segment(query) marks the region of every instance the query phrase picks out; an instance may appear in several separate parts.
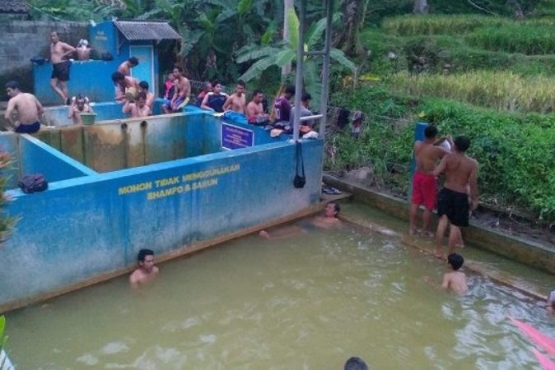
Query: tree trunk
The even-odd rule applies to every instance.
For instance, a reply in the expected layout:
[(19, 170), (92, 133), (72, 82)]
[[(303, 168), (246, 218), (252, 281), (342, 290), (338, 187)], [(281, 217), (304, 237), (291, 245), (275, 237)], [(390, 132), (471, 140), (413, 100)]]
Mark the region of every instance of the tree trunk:
[(370, 0), (341, 0), (340, 7), (342, 14), (342, 26), (334, 40), (334, 47), (340, 48), (342, 50), (349, 56), (356, 56), (361, 48), (359, 41), (359, 35), (364, 25), (365, 17), (369, 1)]
[[(289, 9), (293, 8), (294, 0), (284, 0), (284, 15), (283, 34), (283, 38), (284, 42), (289, 41), (289, 32), (288, 15)], [(281, 75), (281, 79), (282, 85), (287, 77), (291, 72), (291, 62), (282, 67)]]
[(428, 0), (416, 0), (414, 1), (413, 12), (415, 14), (428, 14), (429, 12), (429, 7), (427, 1)]

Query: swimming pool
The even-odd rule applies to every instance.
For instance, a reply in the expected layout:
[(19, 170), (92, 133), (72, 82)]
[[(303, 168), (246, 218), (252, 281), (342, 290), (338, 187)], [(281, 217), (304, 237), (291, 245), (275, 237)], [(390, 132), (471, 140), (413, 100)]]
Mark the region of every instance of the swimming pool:
[(484, 369), (537, 368), (529, 343), (508, 320), (509, 315), (522, 319), (553, 336), (552, 320), (538, 304), (510, 288), (499, 286), (479, 275), (469, 275), (471, 294), (462, 298), (448, 294), (425, 282), (424, 275), (438, 285), (445, 268), (441, 263), (414, 250), (403, 247), (397, 239), (350, 228), (339, 231), (309, 231), (294, 238), (277, 241), (264, 241), (256, 236), (244, 237), (186, 259), (175, 260), (162, 265), (160, 278), (152, 287), (136, 292), (131, 291), (125, 278), (118, 279), (64, 296), (48, 303), (19, 310), (8, 315), (11, 357), (20, 369), (75, 369), (122, 368), (155, 369), (338, 369), (352, 355), (362, 356), (375, 369)]

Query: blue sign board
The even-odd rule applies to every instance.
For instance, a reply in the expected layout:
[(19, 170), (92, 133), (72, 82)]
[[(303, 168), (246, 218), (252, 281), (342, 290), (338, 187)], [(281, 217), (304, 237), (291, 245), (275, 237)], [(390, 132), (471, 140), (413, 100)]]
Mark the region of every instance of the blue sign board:
[(254, 142), (254, 135), (253, 131), (237, 126), (222, 122), (221, 125), (221, 139), (222, 147), (226, 149), (236, 149), (248, 147), (252, 147)]

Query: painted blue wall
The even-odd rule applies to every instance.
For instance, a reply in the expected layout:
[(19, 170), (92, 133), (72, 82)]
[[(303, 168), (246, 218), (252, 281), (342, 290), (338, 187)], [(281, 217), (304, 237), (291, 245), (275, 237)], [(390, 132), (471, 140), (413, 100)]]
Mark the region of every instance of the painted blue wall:
[(22, 175), (39, 173), (44, 175), (48, 182), (53, 182), (75, 178), (85, 176), (95, 175), (97, 173), (80, 163), (29, 135), (22, 135), (19, 140), (20, 154), (20, 165)]
[[(151, 92), (158, 96), (158, 57), (156, 45), (153, 41), (127, 41), (110, 20), (89, 27), (89, 39), (90, 45), (99, 56), (105, 52), (109, 52), (114, 59), (110, 61), (93, 60), (87, 61), (73, 61), (70, 71), (70, 81), (68, 81), (68, 90), (71, 97), (81, 93), (87, 96), (94, 102), (110, 102), (114, 100), (115, 94), (115, 88), (111, 79), (112, 73), (116, 71), (119, 65), (130, 57), (130, 45), (149, 45), (154, 47), (153, 63), (154, 67), (154, 80), (149, 82)], [(62, 104), (61, 100), (50, 87), (52, 66), (49, 62), (42, 65), (33, 65), (34, 87), (34, 94), (43, 105), (53, 105)]]
[[(46, 192), (24, 195), (18, 189), (10, 192), (16, 201), (9, 205), (9, 214), (22, 216), (12, 237), (0, 251), (3, 264), (0, 274), (3, 287), (0, 291), (0, 305), (46, 293), (134, 264), (138, 250), (147, 247), (158, 253), (169, 252), (186, 245), (258, 225), (299, 211), (319, 202), (320, 196), (323, 147), (322, 140), (310, 140), (303, 143), (307, 185), (302, 189), (294, 188), (292, 184), (295, 173), (295, 145), (284, 141), (242, 149), (227, 151), (113, 172), (53, 182)], [(199, 134), (193, 124), (187, 135)], [(205, 114), (206, 120), (215, 120), (211, 115)], [(49, 163), (52, 159), (45, 155), (44, 162)]]
[[(67, 83), (69, 94), (74, 96), (80, 93), (88, 96), (91, 101), (96, 102), (101, 102), (114, 101), (115, 95), (115, 88), (111, 78), (112, 73), (116, 71), (120, 61), (118, 60), (110, 61), (91, 60), (87, 61), (74, 61), (71, 66), (70, 73), (70, 81)], [(34, 94), (43, 105), (59, 105), (63, 103), (58, 95), (51, 89), (50, 84), (52, 69), (51, 63), (45, 63), (44, 65), (33, 65), (34, 83)]]

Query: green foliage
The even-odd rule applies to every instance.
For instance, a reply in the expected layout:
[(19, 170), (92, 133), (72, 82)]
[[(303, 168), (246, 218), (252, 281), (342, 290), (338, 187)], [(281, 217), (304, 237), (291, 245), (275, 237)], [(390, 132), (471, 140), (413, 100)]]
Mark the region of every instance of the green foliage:
[(506, 24), (502, 28), (496, 27), (481, 27), (465, 37), (466, 41), (473, 46), (495, 51), (501, 51), (509, 53), (520, 53), (529, 55), (546, 54), (551, 54), (555, 53), (555, 39), (553, 36), (553, 24), (539, 24), (520, 23), (516, 24)]
[(482, 195), (481, 200), (520, 206), (534, 210), (540, 217), (555, 221), (555, 189), (553, 179), (553, 163), (555, 163), (555, 152), (552, 147), (555, 137), (555, 120), (553, 116), (528, 115), (514, 115), (487, 110), (480, 110), (457, 102), (433, 99), (425, 102), (420, 108), (424, 113), (427, 121), (437, 125), (442, 132), (452, 133), (453, 135), (464, 134), (471, 138), (472, 142), (469, 154), (477, 159), (481, 166), (479, 181)]
[[(6, 355), (7, 355), (6, 345), (8, 338), (9, 337), (5, 334), (6, 320), (4, 315), (0, 315), (0, 354), (3, 350)], [(0, 369), (3, 369), (6, 364), (7, 360), (7, 357), (2, 357), (4, 358), (0, 358)]]
[[(409, 181), (408, 168), (411, 159), (414, 130), (414, 122), (423, 121), (438, 125), (441, 134), (468, 135), (472, 142), (469, 154), (480, 162), (479, 188), (481, 202), (508, 207), (521, 207), (534, 212), (537, 216), (550, 221), (555, 220), (555, 172), (552, 168), (555, 161), (555, 151), (552, 146), (555, 141), (555, 115), (525, 114), (510, 114), (487, 109), (479, 109), (465, 104), (443, 99), (433, 98), (418, 100), (405, 96), (396, 96), (383, 86), (359, 89), (356, 94), (334, 96), (332, 104), (377, 115), (368, 117), (359, 139), (354, 138), (349, 131), (330, 138), (330, 145), (336, 147), (336, 153), (332, 156), (328, 155), (325, 165), (328, 170), (350, 169), (370, 165), (382, 184), (405, 196)], [(399, 168), (406, 171), (400, 177)]]
[(479, 27), (488, 26), (501, 26), (513, 21), (505, 18), (482, 15), (432, 15), (423, 15), (416, 17), (412, 15), (408, 15), (384, 19), (381, 26), (384, 31), (389, 34), (405, 36), (447, 34), (454, 35), (458, 35), (470, 32)]

